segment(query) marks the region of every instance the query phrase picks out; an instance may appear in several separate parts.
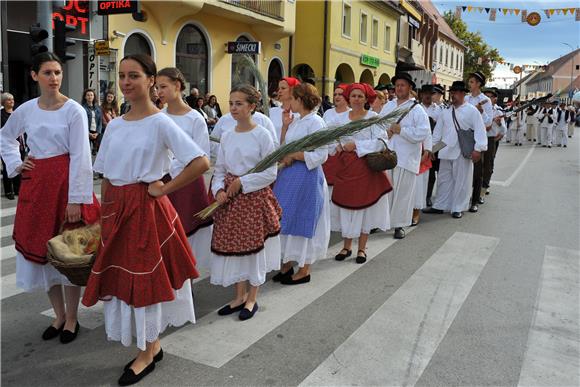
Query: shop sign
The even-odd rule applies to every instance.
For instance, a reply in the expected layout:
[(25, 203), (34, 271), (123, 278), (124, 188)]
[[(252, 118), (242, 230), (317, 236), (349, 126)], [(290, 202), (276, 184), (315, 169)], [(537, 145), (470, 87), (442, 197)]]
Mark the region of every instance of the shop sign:
[(97, 56), (107, 56), (110, 54), (109, 41), (107, 40), (98, 40), (94, 42), (95, 46), (95, 52)]
[(377, 68), (380, 66), (380, 58), (379, 58), (364, 54), (362, 54), (360, 58), (361, 65), (365, 65), (370, 67)]
[(98, 97), (99, 93), (99, 80), (98, 57), (96, 54), (95, 47), (92, 45), (88, 45), (88, 54), (87, 58), (88, 62), (88, 71), (87, 84), (89, 89), (95, 90), (95, 93)]
[(98, 9), (97, 11), (98, 15), (126, 14), (138, 12), (138, 0), (114, 1), (102, 1), (98, 0)]
[(232, 42), (227, 42), (227, 53), (232, 54), (260, 54), (261, 50), (261, 42), (253, 42), (237, 41)]
[[(71, 37), (79, 37), (87, 39), (89, 36), (89, 1), (75, 0), (67, 0), (64, 6), (54, 11), (52, 15), (52, 19), (57, 18), (63, 21), (68, 25), (71, 25), (77, 27), (75, 31), (71, 33)], [(54, 21), (52, 27), (54, 30)]]

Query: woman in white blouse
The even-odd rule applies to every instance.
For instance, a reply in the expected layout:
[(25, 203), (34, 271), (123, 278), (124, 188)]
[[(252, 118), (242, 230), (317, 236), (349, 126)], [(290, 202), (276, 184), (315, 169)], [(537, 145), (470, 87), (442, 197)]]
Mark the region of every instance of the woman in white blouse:
[(277, 92), (278, 98), (281, 103), (281, 107), (274, 107), (269, 110), (269, 116), (275, 128), (277, 138), (280, 139), (282, 126), (283, 126), (283, 112), (287, 111), (291, 111), (290, 102), (292, 98), (292, 88), (300, 84), (299, 80), (293, 77), (283, 77), (278, 84), (278, 90)]
[[(209, 162), (204, 153), (189, 136), (155, 106), (149, 97), (150, 89), (154, 87), (156, 70), (154, 62), (148, 55), (128, 55), (121, 60), (119, 68), (119, 84), (124, 96), (132, 104), (129, 112), (109, 123), (94, 165), (94, 170), (104, 175), (102, 186), (102, 203), (103, 207), (101, 244), (83, 298), (83, 305), (91, 306), (100, 300), (104, 300), (105, 328), (109, 340), (119, 341), (127, 347), (131, 344), (132, 336), (136, 336), (138, 356), (127, 364), (119, 382), (122, 386), (136, 383), (155, 369), (155, 363), (164, 358), (158, 336), (169, 326), (179, 326), (195, 320), (190, 280), (198, 276), (192, 252), (177, 214), (166, 195), (185, 187), (203, 174), (209, 167)], [(184, 166), (181, 172), (165, 184), (161, 180), (170, 168), (170, 154)]]

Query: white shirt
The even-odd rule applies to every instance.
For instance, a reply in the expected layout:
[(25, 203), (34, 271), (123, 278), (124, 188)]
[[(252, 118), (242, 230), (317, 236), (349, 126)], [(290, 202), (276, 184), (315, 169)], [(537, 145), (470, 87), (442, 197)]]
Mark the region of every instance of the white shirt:
[[(284, 109), (281, 107), (274, 107), (269, 110), (269, 117), (275, 129), (276, 135), (278, 139), (278, 141), (281, 137), (281, 131), (283, 124), (283, 113)], [(300, 115), (297, 113), (292, 113), (294, 119), (300, 118)]]
[(487, 127), (491, 126), (493, 117), (492, 104), (490, 99), (485, 94), (481, 93), (476, 96), (469, 94), (465, 95), (465, 101), (475, 106), (482, 101), (487, 101), (481, 105), (483, 112), (481, 113), (483, 120), (485, 126)]
[[(502, 116), (500, 123), (501, 124), (498, 124), (494, 121), (492, 121), (492, 128), (488, 131), (487, 132), (487, 137), (494, 137), (498, 135), (499, 134), (505, 135), (506, 131), (507, 131), (506, 126), (505, 120)], [(504, 113), (498, 105), (494, 105), (493, 108), (493, 118), (499, 117), (504, 115)]]
[(440, 106), (434, 103), (431, 103), (428, 107), (423, 104), (420, 105), (425, 109), (425, 110), (428, 116), (428, 117), (432, 118), (435, 122), (437, 121), (441, 113), (442, 109)]
[[(538, 110), (537, 115), (538, 118), (540, 122), (540, 127), (548, 127), (552, 126), (556, 123), (557, 119), (557, 114), (556, 109), (550, 108), (543, 108), (543, 107)], [(553, 122), (550, 122), (549, 118), (551, 118)]]
[(345, 112), (339, 113), (336, 111), (336, 107), (331, 109), (327, 110), (322, 117), (326, 124), (330, 126), (334, 126), (342, 124), (346, 122), (348, 122), (348, 112), (351, 111), (349, 107)]
[(225, 132), (222, 136), (215, 166), (212, 182), (212, 191), (215, 196), (220, 189), (224, 189), (224, 179), (227, 173), (240, 177), (243, 193), (251, 193), (266, 187), (273, 183), (276, 179), (277, 175), (277, 165), (275, 164), (262, 172), (245, 175), (249, 170), (253, 168), (263, 159), (275, 150), (275, 145), (271, 135), (267, 129), (258, 124), (255, 128), (248, 132), (238, 132), (234, 130)]
[[(421, 159), (421, 145), (431, 134), (431, 130), (428, 116), (424, 109), (418, 106), (414, 106), (400, 123), (401, 129), (400, 134), (393, 135), (390, 140), (389, 148), (397, 153), (397, 166), (416, 174), (419, 172)], [(396, 109), (403, 109), (412, 105), (416, 99), (412, 98), (398, 105), (396, 101), (391, 101), (387, 103), (381, 112), (381, 116), (385, 116)]]
[[(439, 151), (439, 159), (454, 160), (461, 156), (461, 150), (458, 142), (458, 138), (452, 114), (453, 107), (444, 110), (434, 130), (433, 137), (433, 142), (436, 143), (443, 141), (447, 146)], [(474, 150), (481, 152), (487, 150), (487, 138), (485, 126), (480, 112), (471, 104), (464, 102), (464, 104), (454, 110), (461, 130), (474, 130), (475, 145)]]
[(182, 165), (187, 165), (194, 159), (204, 155), (204, 151), (181, 129), (164, 113), (159, 112), (139, 120), (129, 121), (121, 117), (113, 119), (108, 125), (93, 167), (94, 170), (101, 173), (115, 186), (121, 186), (140, 182), (149, 183), (159, 180), (169, 172), (170, 163), (173, 155)]
[[(354, 141), (356, 147), (355, 152), (359, 158), (371, 153), (384, 150), (384, 144), (379, 138), (384, 140), (388, 145), (388, 138), (385, 130), (378, 126), (372, 125), (350, 136), (341, 137), (339, 142), (343, 145)], [(364, 118), (367, 119), (378, 116), (376, 112), (369, 110)], [(346, 114), (344, 124), (351, 122), (349, 114)], [(330, 154), (332, 155), (336, 153), (336, 148), (331, 145), (331, 150)]]
[[(295, 141), (320, 130), (324, 130), (326, 126), (325, 121), (315, 112), (311, 112), (303, 117), (295, 118), (289, 126), (285, 136), (285, 144)], [(328, 147), (321, 147), (309, 152), (304, 152), (304, 160), (307, 167), (310, 170), (322, 165), (328, 159)]]
[[(210, 152), (210, 143), (208, 130), (206, 121), (200, 113), (193, 109), (184, 115), (175, 115), (167, 113), (167, 109), (165, 108), (161, 111), (172, 119), (196, 144), (196, 145), (200, 147), (206, 156), (209, 156)], [(186, 165), (181, 164), (174, 156), (170, 166), (170, 174), (173, 179), (183, 170)]]
[(38, 97), (26, 102), (13, 112), (0, 133), (0, 153), (6, 164), (6, 169), (9, 177), (13, 177), (19, 174), (15, 171), (22, 163), (19, 147), (21, 146), (16, 139), (25, 133), (27, 134), (27, 144), (30, 150), (29, 156), (38, 159), (44, 159), (66, 154), (70, 155), (68, 203), (89, 204), (93, 202), (93, 187), (90, 146), (88, 136), (88, 124), (87, 115), (83, 107), (72, 99), (68, 99), (62, 107), (57, 110), (51, 111), (41, 109), (38, 105)]

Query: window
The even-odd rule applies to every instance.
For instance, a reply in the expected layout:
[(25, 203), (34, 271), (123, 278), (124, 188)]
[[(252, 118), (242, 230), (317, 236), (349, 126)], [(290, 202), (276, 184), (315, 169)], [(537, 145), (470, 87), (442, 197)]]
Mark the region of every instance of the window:
[(375, 19), (373, 16), (372, 25), (372, 38), (371, 43), (373, 48), (377, 48), (378, 46), (379, 23), (378, 19)]
[(446, 46), (445, 53), (445, 66), (448, 66), (449, 62), (449, 51), (447, 47)]
[(349, 3), (343, 2), (343, 11), (342, 28), (342, 32), (343, 36), (351, 38), (351, 7)]
[[(256, 85), (256, 80), (251, 70), (246, 66), (241, 63), (242, 59), (240, 58), (245, 54), (232, 54), (232, 63), (231, 86), (233, 87), (237, 85), (244, 84)], [(251, 40), (245, 36), (241, 36), (235, 41), (242, 42), (248, 42)], [(255, 64), (256, 63), (257, 55), (250, 55)]]
[(391, 49), (391, 28), (389, 25), (385, 25), (385, 29), (384, 46), (384, 50), (386, 51), (390, 51)]
[(443, 63), (443, 44), (440, 44), (439, 47), (439, 60), (438, 58), (439, 63)]
[(367, 35), (368, 23), (367, 18), (368, 20), (368, 15), (364, 13), (361, 10), (360, 21), (360, 42), (366, 44), (367, 42)]
[(455, 54), (453, 50), (451, 50), (451, 66), (452, 70), (454, 68)]
[(180, 32), (176, 44), (176, 66), (183, 74), (190, 87), (195, 87), (199, 89), (201, 95), (204, 95), (208, 91), (208, 46), (205, 37), (199, 28), (188, 23)]
[(124, 56), (135, 54), (145, 54), (151, 56), (152, 52), (151, 47), (147, 39), (142, 34), (138, 33), (134, 33), (127, 38), (126, 43), (124, 49)]

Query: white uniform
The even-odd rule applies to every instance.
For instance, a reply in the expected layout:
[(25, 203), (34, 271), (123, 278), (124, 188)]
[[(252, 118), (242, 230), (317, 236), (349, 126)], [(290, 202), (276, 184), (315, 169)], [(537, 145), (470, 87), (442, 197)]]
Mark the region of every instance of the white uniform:
[(526, 120), (525, 118), (527, 130), (526, 135), (528, 141), (536, 141), (539, 122), (535, 112), (532, 114), (528, 114), (526, 108)]
[[(414, 198), (414, 209), (422, 209), (426, 207), (426, 197), (428, 185), (429, 176), (429, 172), (428, 170), (418, 175), (416, 181), (416, 186)], [(437, 122), (442, 109), (438, 105), (432, 104), (427, 107), (421, 104), (430, 118)], [(432, 142), (432, 134), (430, 131), (428, 137), (422, 142), (423, 150), (431, 152), (433, 143)]]
[[(389, 143), (389, 148), (397, 153), (397, 165), (393, 170), (389, 171), (394, 189), (389, 193), (391, 224), (395, 229), (411, 225), (414, 203), (417, 175), (419, 171), (421, 158), (421, 145), (431, 134), (430, 124), (427, 114), (423, 108), (415, 106), (400, 123), (401, 132), (392, 136)], [(397, 102), (391, 101), (385, 105), (381, 113), (383, 117), (397, 108), (410, 107), (414, 102), (414, 97), (397, 106)]]
[(555, 126), (556, 130), (556, 137), (555, 141), (558, 145), (563, 146), (567, 146), (568, 140), (567, 142), (568, 123), (571, 121), (570, 116), (570, 112), (566, 109), (557, 108), (557, 118)]
[(509, 129), (511, 137), (511, 141), (513, 141), (515, 145), (522, 144), (524, 136), (524, 132), (526, 129), (525, 117), (526, 117), (525, 111), (521, 111), (511, 116), (511, 120), (510, 122)]
[[(163, 113), (157, 113), (136, 121), (129, 121), (121, 117), (115, 118), (108, 125), (93, 167), (95, 171), (101, 173), (115, 186), (123, 186), (141, 182), (148, 183), (160, 180), (168, 173), (172, 157), (177, 158), (182, 165), (187, 165), (194, 159), (205, 154), (182, 129)], [(188, 322), (196, 322), (190, 281), (186, 280), (181, 288), (174, 291), (175, 300), (136, 308), (114, 296), (104, 303), (105, 327), (109, 340), (119, 341), (127, 347), (131, 344), (132, 336), (136, 337), (137, 345), (141, 350), (145, 350), (146, 342), (153, 342), (169, 326), (180, 326)]]
[(539, 120), (540, 125), (541, 136), (540, 134), (541, 141), (542, 146), (552, 146), (552, 142), (553, 130), (555, 123), (557, 119), (557, 114), (556, 109), (550, 108), (543, 108), (538, 110), (537, 116)]
[[(358, 238), (361, 233), (369, 234), (371, 230), (376, 228), (385, 231), (390, 228), (389, 201), (388, 195), (383, 195), (376, 203), (371, 206), (364, 209), (356, 210), (348, 209), (340, 207), (333, 203), (331, 205), (331, 223), (332, 231), (341, 232), (343, 238)], [(341, 144), (345, 144), (350, 142), (354, 142), (356, 146), (355, 152), (359, 158), (363, 157), (368, 154), (379, 151), (384, 149), (384, 144), (378, 139), (381, 138), (388, 142), (385, 130), (376, 126), (371, 126), (351, 136), (341, 138)], [(369, 110), (364, 118), (367, 119), (377, 116), (377, 113)], [(351, 122), (347, 113), (345, 123)], [(331, 152), (331, 155), (335, 152), (334, 148)]]
[[(434, 209), (452, 212), (462, 212), (468, 209), (472, 189), (473, 171), (473, 163), (471, 159), (464, 158), (461, 153), (456, 130), (452, 115), (453, 107), (444, 111), (436, 125), (433, 135), (433, 143), (443, 142), (448, 145), (439, 152), (440, 165), (437, 181), (437, 195), (433, 204)], [(475, 150), (481, 152), (487, 150), (487, 139), (485, 127), (482, 117), (478, 110), (470, 104), (466, 102), (454, 111), (461, 130), (473, 129), (475, 138)]]
[[(219, 190), (224, 188), (224, 179), (227, 173), (240, 177), (243, 193), (254, 192), (269, 186), (275, 181), (278, 167), (274, 165), (262, 172), (243, 175), (269, 154), (275, 150), (275, 145), (270, 131), (262, 126), (258, 125), (249, 132), (226, 131), (221, 137), (221, 144), (215, 166), (214, 176), (211, 189), (215, 197)], [(226, 287), (238, 282), (248, 280), (252, 286), (258, 286), (264, 283), (268, 272), (280, 269), (281, 246), (279, 236), (267, 238), (263, 249), (257, 253), (243, 256), (225, 256), (212, 253), (210, 282), (215, 285), (221, 285)]]
[(336, 107), (328, 110), (324, 113), (323, 118), (327, 125), (327, 126), (331, 126), (343, 124), (343, 123), (348, 122), (348, 116), (350, 109), (349, 107), (345, 112), (339, 113), (336, 111)]
[(568, 136), (570, 139), (574, 135), (575, 125), (576, 119), (575, 121), (576, 116), (576, 114), (575, 116), (576, 111), (573, 106), (569, 106), (568, 109), (570, 112), (570, 121), (568, 124)]
[[(284, 263), (293, 261), (298, 263), (299, 267), (303, 267), (306, 264), (311, 264), (318, 260), (326, 257), (330, 238), (330, 200), (328, 187), (324, 179), (323, 194), (323, 205), (314, 234), (311, 238), (300, 236), (280, 234), (282, 257)], [(285, 137), (285, 144), (294, 141), (320, 130), (324, 130), (326, 125), (323, 119), (314, 112), (295, 120), (290, 124)], [(310, 152), (304, 152), (305, 164), (309, 170), (320, 168), (327, 159), (328, 153), (327, 147), (322, 147)]]
[[(210, 153), (210, 144), (208, 128), (205, 120), (201, 114), (194, 109), (183, 115), (175, 115), (167, 113), (167, 109), (165, 107), (162, 111), (169, 117), (202, 149), (207, 157)], [(209, 226), (200, 228), (193, 234), (187, 238), (196, 259), (196, 266), (208, 269), (210, 262), (211, 239), (213, 226)], [(174, 178), (182, 171), (185, 166), (175, 157), (171, 161), (170, 172), (171, 177)]]
[[(70, 155), (68, 203), (87, 204), (93, 203), (93, 187), (90, 146), (88, 139), (88, 124), (84, 108), (79, 104), (71, 99), (67, 100), (63, 106), (57, 110), (51, 111), (41, 109), (38, 105), (38, 97), (26, 102), (14, 111), (0, 132), (0, 153), (6, 164), (6, 170), (9, 177), (14, 177), (19, 174), (16, 169), (22, 164), (17, 138), (26, 133), (27, 137), (27, 144), (30, 150), (29, 156), (38, 159), (44, 159), (66, 154)], [(24, 258), (22, 254), (16, 251), (16, 286), (28, 292), (39, 290), (47, 291), (54, 285), (64, 285), (73, 286), (66, 277), (61, 274), (50, 264), (43, 265), (34, 263)]]

